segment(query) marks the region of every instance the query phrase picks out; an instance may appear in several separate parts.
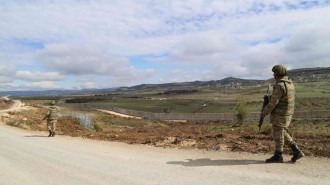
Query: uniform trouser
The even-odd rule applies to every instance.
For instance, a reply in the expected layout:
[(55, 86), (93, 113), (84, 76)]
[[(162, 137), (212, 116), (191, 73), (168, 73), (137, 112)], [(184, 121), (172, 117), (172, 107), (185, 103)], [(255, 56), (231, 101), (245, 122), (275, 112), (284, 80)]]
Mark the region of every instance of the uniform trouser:
[(288, 130), (286, 126), (283, 126), (273, 125), (273, 132), (274, 136), (275, 146), (276, 151), (284, 152), (283, 151), (283, 150), (284, 143), (288, 143), (286, 144), (290, 145), (294, 144), (294, 142), (290, 135), (288, 134)]
[(57, 120), (47, 120), (47, 129), (53, 132), (55, 132), (56, 126), (56, 124)]

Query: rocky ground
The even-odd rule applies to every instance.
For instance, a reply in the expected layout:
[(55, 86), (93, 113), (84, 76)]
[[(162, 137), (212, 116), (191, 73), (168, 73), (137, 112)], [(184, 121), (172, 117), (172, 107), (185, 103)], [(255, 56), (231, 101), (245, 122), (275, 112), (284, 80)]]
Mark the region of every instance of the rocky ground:
[[(220, 150), (256, 153), (272, 153), (274, 146), (272, 138), (271, 127), (267, 124), (260, 133), (255, 129), (249, 126), (239, 127), (231, 122), (165, 122), (122, 118), (115, 116), (95, 113), (98, 118), (95, 122), (95, 130), (88, 130), (79, 125), (79, 121), (70, 117), (62, 117), (58, 119), (56, 134), (101, 140), (118, 141), (133, 144), (143, 144), (162, 147), (194, 148), (212, 150)], [(5, 113), (2, 117), (3, 122), (9, 125), (29, 130), (33, 130), (46, 131), (46, 121), (42, 121), (47, 111), (42, 108), (28, 106), (18, 111)], [(313, 133), (307, 133), (291, 132), (297, 143), (307, 156), (319, 156), (330, 157), (330, 135), (326, 133), (317, 134)], [(291, 154), (289, 147), (285, 147), (285, 154)], [(325, 120), (326, 124), (325, 128), (329, 129), (330, 124), (329, 120)], [(128, 124), (118, 124), (124, 120)]]

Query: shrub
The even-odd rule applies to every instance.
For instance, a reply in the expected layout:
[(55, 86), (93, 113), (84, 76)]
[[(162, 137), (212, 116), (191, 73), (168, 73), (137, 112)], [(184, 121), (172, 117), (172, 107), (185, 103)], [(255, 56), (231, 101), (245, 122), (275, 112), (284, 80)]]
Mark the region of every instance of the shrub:
[(246, 119), (248, 115), (248, 111), (247, 108), (246, 103), (243, 97), (242, 98), (241, 96), (236, 99), (236, 105), (235, 109), (237, 112), (236, 117), (239, 124), (242, 125), (244, 124)]
[(95, 124), (94, 123), (94, 128), (96, 132), (99, 132), (104, 130), (99, 126), (101, 125)]

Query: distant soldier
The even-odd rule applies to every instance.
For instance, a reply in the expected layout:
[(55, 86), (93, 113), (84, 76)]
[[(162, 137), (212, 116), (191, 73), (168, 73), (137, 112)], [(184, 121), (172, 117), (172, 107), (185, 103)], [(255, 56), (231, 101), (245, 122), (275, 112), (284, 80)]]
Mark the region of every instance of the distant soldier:
[(57, 119), (57, 115), (59, 111), (59, 109), (56, 105), (55, 107), (55, 101), (51, 101), (50, 104), (51, 105), (48, 112), (46, 116), (43, 120), (47, 118), (47, 126), (49, 133), (48, 137), (53, 137), (55, 136), (55, 132)]
[(289, 79), (287, 75), (288, 73), (287, 68), (283, 65), (276, 65), (271, 69), (274, 73), (273, 75), (276, 81), (273, 89), (273, 93), (269, 102), (260, 115), (263, 119), (266, 115), (270, 114), (270, 122), (273, 126), (273, 135), (275, 143), (275, 154), (270, 158), (266, 160), (266, 163), (279, 163), (283, 162), (282, 154), (283, 152), (283, 147), (285, 142), (290, 146), (293, 152), (293, 156), (291, 159), (292, 162), (296, 162), (296, 161), (304, 156), (303, 152), (301, 151), (288, 133), (288, 127), (290, 124), (292, 116), (294, 111), (295, 91), (293, 82)]

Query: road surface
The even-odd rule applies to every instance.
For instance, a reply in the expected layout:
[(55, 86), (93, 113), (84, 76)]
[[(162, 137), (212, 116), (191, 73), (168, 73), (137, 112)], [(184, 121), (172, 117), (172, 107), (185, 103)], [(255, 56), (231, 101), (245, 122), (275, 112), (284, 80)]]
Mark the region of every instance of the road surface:
[[(175, 149), (151, 147), (144, 145), (129, 145), (123, 143), (100, 141), (64, 136), (57, 136), (53, 138), (45, 137), (47, 132), (35, 132), (23, 130), (5, 125), (0, 122), (0, 185), (19, 185), (24, 184), (35, 185), (82, 185), (123, 184), (132, 185), (136, 184), (151, 185), (164, 184), (183, 185), (192, 184), (196, 185), (225, 184), (298, 184), (329, 184), (330, 162), (328, 158), (320, 158), (306, 157), (296, 164), (287, 163), (279, 164), (265, 164), (264, 160), (270, 155), (256, 155), (245, 153), (239, 153), (212, 151)], [(285, 160), (289, 160), (291, 156), (284, 156)]]

